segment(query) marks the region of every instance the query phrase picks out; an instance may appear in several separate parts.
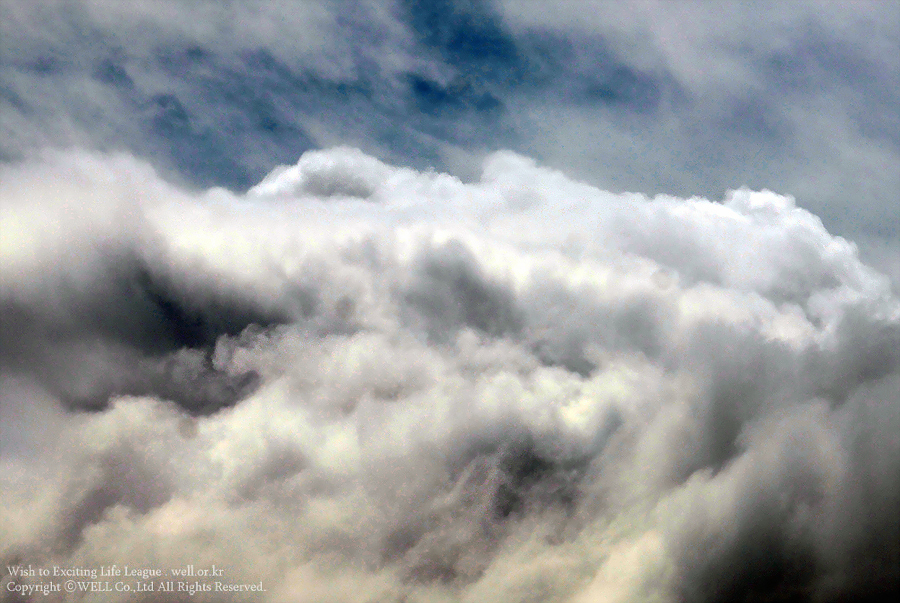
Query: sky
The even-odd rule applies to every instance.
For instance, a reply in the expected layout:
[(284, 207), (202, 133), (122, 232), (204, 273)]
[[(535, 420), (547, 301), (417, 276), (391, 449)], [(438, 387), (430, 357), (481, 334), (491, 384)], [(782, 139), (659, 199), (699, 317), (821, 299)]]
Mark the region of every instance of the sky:
[[(60, 593), (35, 594), (37, 579), (12, 575), (12, 568), (221, 567), (229, 584), (263, 584), (238, 600), (257, 602), (566, 602), (883, 601), (900, 592), (900, 4), (894, 2), (536, 2), (525, 0), (414, 2), (0, 0), (0, 563), (4, 601), (65, 600)], [(79, 594), (78, 601), (235, 601), (234, 593)]]

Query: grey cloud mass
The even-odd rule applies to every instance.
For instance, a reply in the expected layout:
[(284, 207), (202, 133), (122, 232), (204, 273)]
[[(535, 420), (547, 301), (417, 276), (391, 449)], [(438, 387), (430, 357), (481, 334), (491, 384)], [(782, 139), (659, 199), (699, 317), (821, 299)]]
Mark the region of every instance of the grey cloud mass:
[(264, 583), (265, 593), (86, 593), (37, 599), (81, 602), (436, 603), (892, 602), (900, 592), (900, 98), (900, 5), (894, 2), (694, 2), (367, 1), (363, 2), (3, 0), (0, 13), (0, 602), (37, 600), (14, 589), (9, 567), (222, 567), (230, 583)]
[[(391, 166), (348, 147), (307, 153), (240, 196), (219, 188), (196, 194), (164, 183), (146, 163), (124, 156), (53, 153), (3, 172), (3, 563), (45, 566), (222, 566), (233, 581), (264, 582), (267, 592), (247, 598), (256, 601), (882, 601), (898, 590), (900, 303), (887, 277), (864, 264), (852, 243), (828, 233), (817, 218), (783, 195), (739, 189), (722, 201), (609, 193), (506, 151), (489, 156), (479, 181)], [(153, 600), (107, 593), (84, 601)], [(192, 600), (225, 601), (214, 593), (196, 593)]]

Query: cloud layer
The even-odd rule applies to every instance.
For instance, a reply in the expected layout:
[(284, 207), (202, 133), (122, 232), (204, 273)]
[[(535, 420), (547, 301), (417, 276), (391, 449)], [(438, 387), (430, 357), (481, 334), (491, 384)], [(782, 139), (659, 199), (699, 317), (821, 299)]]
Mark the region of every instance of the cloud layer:
[(167, 177), (198, 187), (221, 186), (245, 191), (279, 163), (292, 163), (305, 150), (349, 144), (390, 163), (447, 171), (465, 179), (477, 179), (482, 156), (501, 148), (512, 149), (607, 190), (719, 198), (732, 187), (768, 188), (796, 197), (798, 204), (821, 217), (830, 231), (856, 240), (872, 260), (884, 261), (898, 279), (896, 222), (900, 175), (900, 7), (894, 2), (719, 2), (715, 7), (693, 2), (571, 2), (375, 0), (349, 3), (263, 2), (218, 3), (169, 0), (137, 4), (90, 0), (43, 2), (7, 0), (0, 9), (0, 109), (3, 113), (2, 159), (15, 162), (50, 145), (130, 152), (147, 159)]
[[(820, 220), (786, 196), (740, 188), (721, 200), (609, 193), (508, 151), (487, 156), (480, 178), (468, 183), (444, 173), (391, 166), (354, 148), (304, 153), (297, 164), (277, 169), (243, 195), (216, 188), (198, 193), (165, 183), (146, 163), (123, 154), (49, 153), (0, 173), (2, 274), (2, 564), (173, 567), (190, 564), (226, 567), (233, 582), (265, 582), (257, 601), (772, 601), (881, 601), (898, 591), (900, 479), (900, 303), (887, 277), (862, 262), (854, 243), (828, 233)], [(191, 601), (224, 600), (198, 592)]]

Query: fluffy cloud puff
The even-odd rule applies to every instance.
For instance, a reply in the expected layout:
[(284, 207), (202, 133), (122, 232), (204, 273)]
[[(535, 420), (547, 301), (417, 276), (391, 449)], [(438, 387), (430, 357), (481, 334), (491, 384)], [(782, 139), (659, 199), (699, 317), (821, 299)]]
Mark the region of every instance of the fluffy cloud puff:
[[(606, 193), (508, 152), (489, 156), (479, 182), (391, 167), (353, 148), (307, 152), (295, 166), (280, 168), (242, 197), (218, 188), (197, 195), (174, 188), (129, 156), (46, 155), (40, 162), (4, 168), (2, 181), (3, 441), (2, 566), (223, 566), (232, 582), (263, 582), (267, 590), (246, 601), (646, 601), (879, 600), (897, 592), (900, 490), (900, 304), (886, 277), (861, 263), (853, 243), (830, 235), (816, 217), (775, 192), (734, 191), (723, 201)], [(136, 593), (102, 594), (105, 601), (145, 601)], [(192, 601), (226, 600), (215, 593), (196, 593)]]

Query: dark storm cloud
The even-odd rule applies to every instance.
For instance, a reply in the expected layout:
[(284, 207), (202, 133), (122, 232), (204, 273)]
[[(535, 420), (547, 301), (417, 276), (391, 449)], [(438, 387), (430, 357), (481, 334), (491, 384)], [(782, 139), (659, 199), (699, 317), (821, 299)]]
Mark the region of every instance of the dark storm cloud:
[[(120, 162), (121, 176), (112, 169), (102, 171), (88, 161), (43, 171), (41, 186), (30, 188), (9, 170), (3, 186), (5, 234), (12, 249), (32, 246), (7, 268), (2, 301), (3, 322), (0, 328), (4, 368), (30, 374), (72, 407), (103, 408), (111, 395), (150, 393), (164, 387), (168, 399), (176, 399), (192, 411), (201, 412), (234, 402), (253, 382), (253, 375), (228, 375), (215, 370), (208, 358), (216, 341), (223, 335), (236, 335), (252, 324), (267, 326), (287, 321), (291, 317), (287, 309), (262, 305), (235, 290), (221, 289), (208, 282), (173, 281), (167, 267), (159, 262), (154, 235), (136, 205), (134, 185), (147, 175), (127, 170), (127, 162)], [(69, 178), (81, 179), (83, 186), (74, 198), (56, 197), (54, 189)], [(18, 238), (14, 224), (34, 227), (32, 241)], [(188, 354), (179, 352), (187, 347), (198, 351)], [(41, 193), (54, 195), (48, 201)]]

